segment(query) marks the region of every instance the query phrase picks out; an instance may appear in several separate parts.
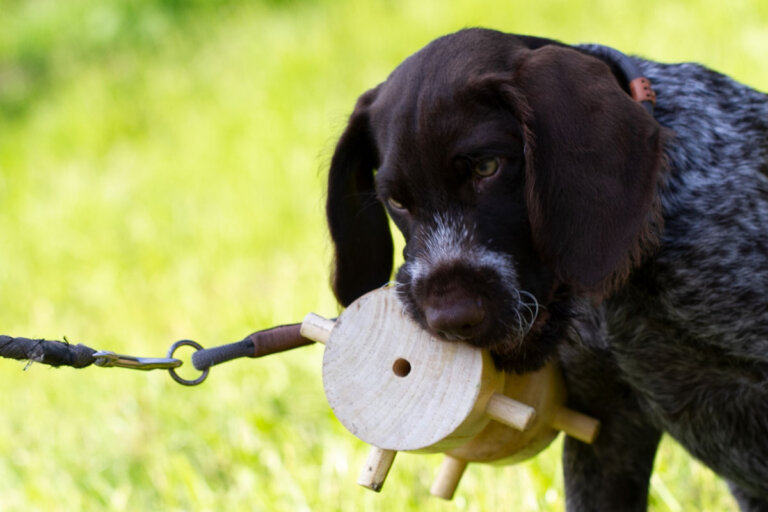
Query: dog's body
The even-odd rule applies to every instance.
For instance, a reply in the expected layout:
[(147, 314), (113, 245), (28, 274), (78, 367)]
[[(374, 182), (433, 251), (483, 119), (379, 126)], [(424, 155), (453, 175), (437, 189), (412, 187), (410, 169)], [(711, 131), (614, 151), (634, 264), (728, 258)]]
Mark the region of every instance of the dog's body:
[(564, 455), (568, 510), (644, 510), (655, 451), (662, 432), (666, 432), (728, 481), (743, 510), (768, 510), (768, 130), (768, 97), (695, 64), (665, 65), (639, 59), (633, 61), (652, 84), (659, 100), (652, 116), (630, 98), (620, 70), (582, 48), (570, 48), (551, 41), (471, 29), (437, 40), (404, 62), (384, 83), (362, 96), (337, 147), (329, 178), (328, 219), (336, 249), (335, 291), (342, 304), (390, 280), (393, 251), (383, 204), (406, 237), (405, 263), (396, 276), (402, 301), (416, 320), (448, 339), (461, 339), (490, 348), (498, 365), (509, 371), (528, 371), (558, 356), (565, 372), (572, 405), (602, 420), (601, 435), (592, 447), (568, 438)]

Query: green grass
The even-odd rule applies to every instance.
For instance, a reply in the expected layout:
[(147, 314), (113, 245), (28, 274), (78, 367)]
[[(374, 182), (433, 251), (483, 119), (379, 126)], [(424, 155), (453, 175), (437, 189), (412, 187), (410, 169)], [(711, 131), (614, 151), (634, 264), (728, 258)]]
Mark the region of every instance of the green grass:
[[(0, 0), (0, 334), (57, 338), (136, 355), (161, 356), (175, 339), (192, 338), (208, 346), (238, 340), (253, 330), (300, 320), (308, 310), (332, 316), (337, 310), (327, 286), (330, 250), (322, 218), (324, 170), (333, 145), (358, 94), (379, 82), (403, 58), (434, 37), (467, 26), (480, 25), (559, 38), (567, 42), (600, 42), (664, 61), (698, 60), (765, 91), (768, 85), (763, 49), (768, 45), (768, 5), (760, 1), (627, 3), (605, 0), (586, 2), (398, 1), (254, 2), (89, 0), (47, 1)], [(511, 507), (521, 511), (564, 509), (559, 441), (535, 460), (513, 467), (471, 466), (452, 504), (439, 502), (426, 494), (440, 457), (401, 454), (381, 495), (365, 491), (353, 482), (367, 450), (332, 417), (321, 388), (321, 348), (313, 347), (260, 360), (237, 361), (214, 369), (208, 382), (197, 388), (182, 388), (160, 372), (142, 373), (116, 369), (57, 369), (0, 360), (0, 510), (492, 510)], [(721, 511), (735, 508), (724, 484), (667, 439), (659, 452), (651, 493), (651, 511)]]

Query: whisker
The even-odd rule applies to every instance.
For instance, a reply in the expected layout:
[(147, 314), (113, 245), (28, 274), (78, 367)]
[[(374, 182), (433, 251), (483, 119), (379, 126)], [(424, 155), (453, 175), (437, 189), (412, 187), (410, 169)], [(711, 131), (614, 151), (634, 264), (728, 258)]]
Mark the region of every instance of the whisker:
[(515, 308), (514, 312), (516, 316), (517, 320), (517, 325), (515, 326), (515, 330), (520, 337), (524, 336), (525, 332), (523, 328), (523, 318), (519, 310)]
[[(535, 296), (529, 292), (522, 290), (516, 290), (517, 308), (515, 308), (519, 322), (519, 333), (523, 336), (527, 335), (534, 325), (540, 310), (540, 306)], [(528, 314), (521, 315), (521, 311)]]

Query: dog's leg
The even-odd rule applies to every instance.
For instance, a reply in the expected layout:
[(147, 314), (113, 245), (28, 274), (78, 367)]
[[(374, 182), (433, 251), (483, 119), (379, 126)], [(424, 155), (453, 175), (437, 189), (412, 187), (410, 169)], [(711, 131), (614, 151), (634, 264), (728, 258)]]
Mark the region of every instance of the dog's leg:
[(588, 445), (571, 438), (566, 438), (563, 459), (566, 489), (566, 503), (568, 512), (580, 512), (604, 510), (645, 512), (647, 508), (648, 485), (653, 467), (653, 461), (661, 432), (648, 427), (643, 428), (627, 418), (627, 424), (621, 425), (622, 421), (614, 416), (601, 431), (593, 445)]
[(768, 501), (762, 498), (756, 497), (734, 483), (729, 481), (728, 483), (729, 487), (739, 506), (742, 512), (768, 512)]
[(574, 439), (566, 438), (563, 456), (567, 511), (572, 512), (601, 511), (646, 511), (648, 487), (654, 459), (661, 433), (645, 416), (633, 391), (620, 377), (620, 373), (606, 344), (606, 335), (602, 328), (599, 316), (584, 318), (577, 328), (580, 340), (561, 345), (560, 356), (569, 393), (568, 405), (586, 411), (601, 421), (601, 429), (594, 443), (588, 445)]

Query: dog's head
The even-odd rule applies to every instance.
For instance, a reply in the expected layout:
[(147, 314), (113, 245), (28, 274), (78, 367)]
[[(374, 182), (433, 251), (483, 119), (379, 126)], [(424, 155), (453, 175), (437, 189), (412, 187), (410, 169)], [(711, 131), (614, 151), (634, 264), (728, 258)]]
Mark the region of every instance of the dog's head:
[(386, 211), (405, 237), (404, 262), (396, 276), (399, 293), (410, 313), (423, 325), (447, 339), (463, 339), (492, 349), (502, 367), (519, 371), (537, 368), (550, 356), (553, 342), (540, 339), (564, 295), (579, 294), (604, 295), (617, 286), (653, 244), (656, 186), (662, 159), (660, 127), (646, 111), (631, 99), (605, 62), (575, 49), (545, 40), (472, 28), (437, 40), (404, 61), (381, 85), (361, 95), (336, 148), (329, 173), (327, 216), (336, 251), (333, 289), (342, 305), (391, 280), (393, 248)]

